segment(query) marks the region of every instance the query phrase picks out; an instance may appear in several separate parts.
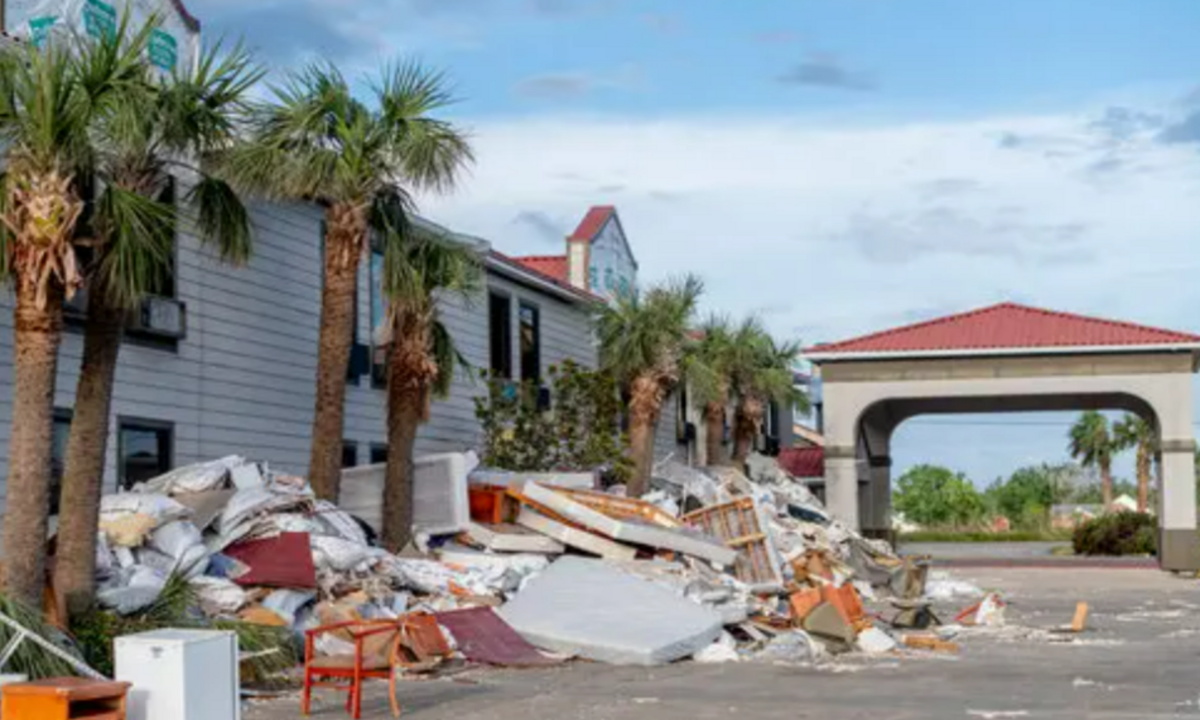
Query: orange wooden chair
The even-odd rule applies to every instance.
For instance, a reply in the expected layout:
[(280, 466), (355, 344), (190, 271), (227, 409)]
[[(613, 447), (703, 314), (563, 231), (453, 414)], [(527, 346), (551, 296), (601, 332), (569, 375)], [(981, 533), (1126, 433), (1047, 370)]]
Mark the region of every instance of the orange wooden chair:
[[(396, 620), (348, 621), (306, 630), (304, 678), (302, 709), (304, 715), (310, 715), (312, 688), (328, 688), (347, 693), (346, 710), (356, 720), (360, 719), (363, 681), (370, 679), (388, 679), (389, 695), (393, 717), (400, 717), (400, 708), (396, 693), (397, 670), (429, 671), (451, 656), (452, 651), (433, 616), (426, 613), (413, 613)], [(354, 654), (319, 656), (316, 652), (316, 639), (323, 634), (331, 634), (354, 644)]]

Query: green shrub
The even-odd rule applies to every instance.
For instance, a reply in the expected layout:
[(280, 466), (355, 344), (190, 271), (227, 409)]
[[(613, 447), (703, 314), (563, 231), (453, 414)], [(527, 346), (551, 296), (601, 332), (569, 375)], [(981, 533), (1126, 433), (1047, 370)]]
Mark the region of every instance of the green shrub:
[(1118, 512), (1093, 519), (1079, 526), (1074, 532), (1073, 541), (1074, 552), (1078, 555), (1094, 555), (1118, 556), (1135, 555), (1152, 555), (1156, 553), (1157, 535), (1156, 523), (1153, 516), (1144, 513)]

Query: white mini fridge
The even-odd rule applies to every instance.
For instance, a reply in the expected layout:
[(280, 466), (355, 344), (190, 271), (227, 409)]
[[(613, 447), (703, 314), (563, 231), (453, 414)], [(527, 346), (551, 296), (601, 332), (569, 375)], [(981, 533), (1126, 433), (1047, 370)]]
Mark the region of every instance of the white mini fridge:
[(128, 696), (127, 720), (240, 720), (238, 645), (236, 636), (233, 632), (177, 629), (166, 629), (119, 637), (115, 641), (115, 679), (133, 684)]

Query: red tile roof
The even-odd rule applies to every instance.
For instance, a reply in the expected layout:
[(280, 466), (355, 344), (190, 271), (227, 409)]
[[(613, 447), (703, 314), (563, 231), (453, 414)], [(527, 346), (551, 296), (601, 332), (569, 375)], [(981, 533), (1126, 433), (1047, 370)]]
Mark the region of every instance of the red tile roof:
[(568, 260), (566, 255), (560, 256), (526, 256), (513, 258), (517, 262), (534, 271), (556, 278), (565, 282), (569, 280)]
[(604, 298), (588, 291), (573, 286), (565, 279), (556, 277), (524, 263), (518, 258), (511, 257), (493, 249), (489, 251), (489, 256), (499, 262), (531, 274), (572, 294), (586, 301), (602, 303), (606, 302)]
[(1110, 348), (1200, 344), (1200, 336), (1134, 324), (1036, 308), (1012, 303), (1003, 303), (997, 305), (880, 332), (840, 342), (819, 345), (805, 350), (810, 356), (849, 354), (878, 354), (919, 352), (933, 354), (943, 351), (975, 351), (979, 352), (1061, 348)]
[(591, 241), (598, 235), (615, 212), (615, 206), (592, 206), (586, 215), (569, 239)]
[(824, 453), (824, 448), (818, 447), (810, 448), (789, 448), (781, 450), (778, 460), (779, 466), (796, 478), (815, 478), (824, 477), (825, 472)]

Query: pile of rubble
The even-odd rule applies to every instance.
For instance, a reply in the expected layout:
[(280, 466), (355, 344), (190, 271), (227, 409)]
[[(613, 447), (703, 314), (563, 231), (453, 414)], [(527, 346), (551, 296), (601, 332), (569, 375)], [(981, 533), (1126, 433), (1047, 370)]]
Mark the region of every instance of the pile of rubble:
[[(304, 630), (338, 621), (395, 618), (412, 610), (432, 613), (455, 648), (470, 661), (529, 666), (574, 657), (621, 664), (659, 664), (690, 657), (706, 663), (753, 659), (809, 661), (830, 652), (889, 652), (898, 642), (864, 611), (863, 598), (894, 597), (905, 627), (923, 627), (924, 568), (898, 559), (886, 543), (866, 540), (829, 516), (815, 496), (768, 458), (752, 458), (748, 476), (732, 468), (693, 469), (669, 461), (656, 468), (652, 492), (639, 500), (597, 490), (592, 474), (530, 474), (478, 469), (470, 453), (426, 457), (417, 462), (413, 496), (417, 547), (396, 556), (376, 546), (383, 467), (349, 470), (343, 476), (342, 507), (316, 498), (305, 481), (236, 456), (182, 468), (123, 493), (103, 498), (97, 569), (98, 598), (119, 613), (135, 613), (154, 602), (172, 575), (186, 576), (207, 616)], [(344, 648), (319, 648), (334, 655)]]

